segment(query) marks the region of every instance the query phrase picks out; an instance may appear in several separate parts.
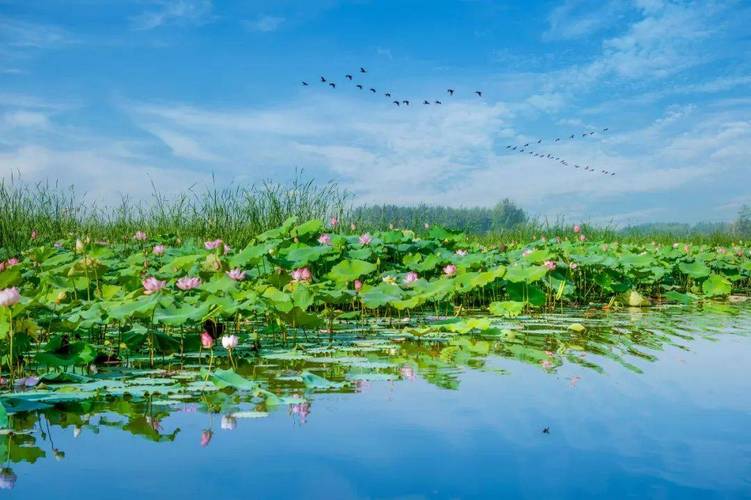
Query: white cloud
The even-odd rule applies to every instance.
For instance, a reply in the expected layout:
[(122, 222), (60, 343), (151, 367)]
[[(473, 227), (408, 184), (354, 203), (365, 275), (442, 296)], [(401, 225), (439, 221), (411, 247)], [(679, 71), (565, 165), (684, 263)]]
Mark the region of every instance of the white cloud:
[(17, 110), (19, 111), (6, 112), (2, 117), (2, 124), (11, 128), (21, 127), (32, 128), (43, 128), (49, 126), (49, 119), (47, 114), (35, 111)]
[(210, 21), (213, 8), (212, 0), (159, 0), (155, 2), (156, 8), (147, 11), (131, 19), (132, 27), (137, 30), (151, 30), (167, 24), (180, 24), (199, 25), (204, 24)]
[(265, 15), (257, 18), (257, 19), (250, 21), (245, 21), (244, 24), (247, 29), (251, 31), (263, 33), (277, 31), (285, 21), (285, 18), (275, 16)]
[(626, 2), (616, 1), (567, 0), (552, 10), (548, 18), (549, 28), (543, 35), (543, 40), (552, 41), (574, 39), (590, 36), (611, 26), (617, 22), (628, 6)]

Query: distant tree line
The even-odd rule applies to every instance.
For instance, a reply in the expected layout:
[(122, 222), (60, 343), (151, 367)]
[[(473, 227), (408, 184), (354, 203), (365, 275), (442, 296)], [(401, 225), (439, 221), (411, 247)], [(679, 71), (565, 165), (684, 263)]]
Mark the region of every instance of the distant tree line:
[(504, 199), (492, 207), (462, 207), (458, 208), (443, 206), (422, 205), (412, 206), (382, 205), (361, 206), (353, 208), (351, 216), (361, 227), (380, 229), (391, 227), (422, 229), (425, 224), (436, 225), (473, 234), (479, 234), (510, 229), (527, 223), (528, 217), (525, 211), (508, 199)]

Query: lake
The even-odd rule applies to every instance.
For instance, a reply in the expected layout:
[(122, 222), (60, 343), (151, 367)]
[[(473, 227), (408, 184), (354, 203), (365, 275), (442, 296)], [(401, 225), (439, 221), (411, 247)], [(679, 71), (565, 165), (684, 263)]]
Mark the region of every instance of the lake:
[[(676, 307), (644, 309), (571, 311), (503, 320), (493, 336), (448, 335), (430, 339), (408, 338), (384, 326), (378, 334), (355, 330), (330, 342), (328, 337), (301, 339), (298, 349), (264, 346), (263, 357), (240, 363), (236, 372), (285, 397), (273, 405), (231, 388), (194, 393), (143, 394), (66, 403), (12, 416), (13, 433), (1, 436), (5, 464), (0, 481), (3, 497), (20, 498), (443, 498), (507, 497), (512, 498), (751, 498), (751, 380), (747, 372), (751, 351), (751, 306), (708, 304), (703, 309)], [(192, 367), (142, 375), (164, 385)], [(300, 374), (313, 374), (303, 385)]]

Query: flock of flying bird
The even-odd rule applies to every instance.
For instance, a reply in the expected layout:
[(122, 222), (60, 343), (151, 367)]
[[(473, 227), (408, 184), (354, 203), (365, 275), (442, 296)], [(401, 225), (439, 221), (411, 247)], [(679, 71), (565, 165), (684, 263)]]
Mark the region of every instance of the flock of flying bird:
[[(507, 145), (505, 150), (516, 151), (522, 153), (526, 152), (536, 158), (544, 159), (558, 162), (564, 166), (572, 166), (577, 169), (582, 169), (589, 172), (598, 173), (605, 175), (616, 176), (615, 172), (609, 171), (603, 169), (597, 170), (586, 165), (573, 164), (566, 160), (549, 153), (540, 153), (530, 150), (530, 142), (523, 145)], [(327, 85), (333, 89), (337, 88), (336, 82), (328, 80), (325, 76), (320, 76), (320, 84)], [(409, 106), (413, 102), (408, 99), (395, 99), (391, 102), (397, 106)], [(422, 105), (440, 105), (444, 103), (438, 99), (424, 99)], [(581, 138), (585, 138), (594, 135), (596, 131), (588, 131), (581, 134)], [(345, 79), (349, 82), (355, 83), (353, 74), (346, 74)], [(448, 97), (453, 97), (456, 90), (448, 87), (447, 92)], [(369, 72), (366, 68), (360, 66), (359, 73), (361, 76)], [(356, 82), (355, 87), (361, 90), (365, 90), (365, 85)], [(392, 99), (393, 97), (391, 91), (386, 91), (383, 95), (387, 98)], [(472, 93), (478, 97), (482, 97), (483, 93), (481, 90), (476, 90)], [(377, 88), (369, 87), (368, 91), (373, 94), (378, 94)], [(301, 85), (306, 87), (310, 86), (309, 81), (301, 81)], [(555, 144), (561, 141), (562, 137), (557, 137), (551, 142)], [(572, 140), (576, 138), (578, 134), (571, 134), (567, 140)], [(606, 133), (609, 129), (604, 127), (599, 133), (601, 135)], [(543, 144), (543, 139), (539, 139), (536, 144)]]

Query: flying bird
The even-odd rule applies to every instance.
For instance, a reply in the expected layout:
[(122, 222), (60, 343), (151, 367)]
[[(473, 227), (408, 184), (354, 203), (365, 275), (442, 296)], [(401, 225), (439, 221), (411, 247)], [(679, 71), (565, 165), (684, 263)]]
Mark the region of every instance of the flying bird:
[(570, 139), (574, 139), (575, 135), (576, 134), (572, 134), (570, 137)]
[(434, 102), (435, 104), (439, 104), (439, 105), (443, 103), (439, 100), (435, 100)]
[(390, 98), (391, 97), (391, 93), (389, 92), (387, 92), (383, 95)]
[(609, 130), (608, 128), (605, 128), (601, 131), (605, 132)]
[(326, 78), (322, 76), (321, 75), (320, 79), (322, 83), (325, 82), (326, 82)]
[(376, 89), (372, 88), (368, 89), (373, 93), (376, 93)]
[(410, 101), (408, 100), (403, 100), (402, 103), (408, 106), (410, 105)]
[(352, 75), (348, 74), (344, 76), (349, 80), (352, 80), (353, 79)]
[(400, 102), (398, 100), (394, 100), (393, 102), (395, 105), (400, 106)]
[(363, 73), (367, 73), (367, 70), (365, 68), (361, 67), (360, 68), (360, 72)]
[(512, 146), (508, 145), (507, 144), (506, 149), (510, 149), (511, 147)]
[(560, 138), (556, 138), (554, 142), (556, 142), (560, 141)]
[(431, 103), (427, 100), (424, 100), (423, 104), (425, 105), (429, 105)]
[(309, 86), (309, 84), (305, 81), (303, 81), (301, 82), (303, 86)]
[(333, 88), (336, 88), (336, 84), (334, 82), (330, 82), (329, 85), (330, 86)]
[(478, 95), (480, 97), (482, 97), (482, 92), (480, 91), (475, 91), (474, 93)]
[(529, 143), (527, 143), (523, 146), (525, 147), (529, 146)]
[(517, 148), (517, 146), (513, 146), (512, 150), (516, 150)]
[(363, 85), (359, 84), (357, 84), (356, 87), (361, 90), (363, 89)]
[(451, 96), (453, 96), (455, 90), (453, 89), (447, 89), (448, 94)]
[(542, 139), (541, 139), (536, 142), (539, 144), (542, 142)]

